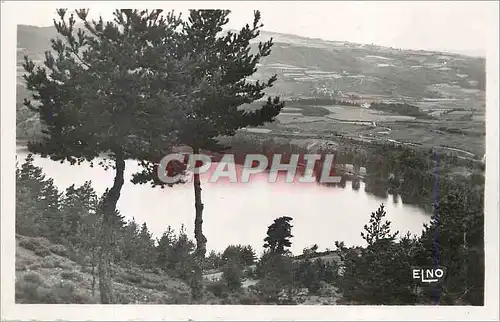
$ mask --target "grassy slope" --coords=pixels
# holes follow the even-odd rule
[[[99,304],[99,289],[97,279],[95,285],[95,292],[92,296],[92,276],[90,267],[84,267],[68,257],[63,246],[51,244],[46,238],[38,238],[16,235],[16,303],[37,304],[43,303],[76,304]],[[182,281],[171,277],[161,272],[148,272],[136,267],[118,267],[114,266],[113,287],[119,304],[190,304],[190,290],[188,285]],[[247,288],[256,284],[258,280],[244,279],[243,284],[243,289],[239,292],[217,297],[209,291],[205,292],[205,296],[200,304],[260,304],[258,298],[251,294]],[[305,305],[334,305],[342,298],[335,287],[329,286],[320,294],[308,296],[307,291],[300,291],[296,298],[299,303]],[[221,272],[213,271],[205,276],[205,282],[207,289],[217,283],[221,276]],[[327,255],[324,260],[331,260]]]
[[[83,267],[64,255],[64,251],[56,251],[63,248],[53,245],[45,238],[34,238],[16,235],[16,303],[41,303],[46,298],[51,298],[51,303],[99,303],[99,297],[98,284],[97,282],[94,296],[92,296],[92,276],[90,267]],[[161,304],[188,303],[190,295],[189,286],[179,280],[160,273],[146,272],[136,267],[125,268],[121,267],[115,267],[115,275],[113,279],[113,285],[120,304],[136,303]],[[38,281],[33,282],[35,274],[39,276]],[[51,251],[47,249],[55,250],[59,255]]]

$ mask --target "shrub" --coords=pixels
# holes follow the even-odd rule
[[[80,281],[83,279],[81,275],[74,271],[62,271],[60,274],[63,279],[69,280]]]
[[[143,280],[142,276],[135,274],[123,272],[118,275],[117,279],[120,280],[126,281],[133,284],[141,284]]]
[[[233,294],[231,294],[226,297],[222,299],[221,304],[226,305],[230,305],[239,304],[240,302],[240,298],[237,296]]]
[[[321,287],[320,288],[319,295],[325,297],[330,297],[338,295],[338,289],[334,286],[323,281],[320,282]]]
[[[16,303],[23,303],[34,304],[41,303],[41,297],[39,291],[44,285],[44,281],[40,275],[34,272],[28,272],[23,275],[22,278],[17,281],[15,285],[15,295]]]
[[[81,268],[81,272],[83,273],[92,274],[93,272],[92,267],[88,266],[85,266]],[[95,272],[97,272],[97,266],[95,269]]]
[[[38,290],[38,295],[39,301],[38,299],[37,303],[50,304],[56,304],[60,303],[56,293],[50,288],[46,287],[40,287]]]
[[[83,266],[88,263],[88,260],[86,256],[77,251],[73,249],[66,249],[66,255],[63,255],[57,254],[63,257],[66,257],[70,260],[82,266]]]
[[[162,304],[191,304],[191,299],[190,294],[184,293],[178,293],[174,294],[169,297],[165,297],[161,300]]]
[[[243,276],[247,278],[252,279],[256,277],[255,271],[256,270],[251,267],[248,267],[244,272]]]
[[[31,282],[27,282],[22,280],[16,282],[15,287],[15,297],[16,303],[22,303],[35,304],[40,303],[39,299],[40,299],[38,291],[39,285]]]
[[[34,251],[36,254],[43,257],[48,255],[50,252],[45,245],[48,245],[48,241],[46,239],[42,238],[26,238],[19,241],[19,246],[20,246],[28,250]]]
[[[17,257],[15,263],[15,267],[16,271],[25,271],[29,266],[35,262],[35,260],[31,258],[26,258],[20,257],[22,258]]]
[[[68,256],[68,252],[67,248],[62,245],[58,244],[54,245],[51,245],[49,248],[49,250],[53,253],[63,257],[67,257]]]
[[[24,239],[20,241],[19,242],[19,246],[32,251],[35,251],[41,246],[38,240],[29,238],[31,239]]]
[[[129,304],[133,301],[130,298],[120,292],[116,292],[115,296],[115,300],[117,304]]]
[[[245,305],[254,305],[259,304],[259,297],[254,294],[242,294],[239,298],[239,300],[240,304]]]
[[[46,257],[43,261],[40,266],[44,268],[55,268],[56,266],[56,260],[54,258]]]
[[[35,254],[41,257],[44,257],[50,255],[51,253],[49,249],[43,246],[41,246],[35,250]]]
[[[226,284],[228,289],[232,291],[236,291],[240,289],[241,289],[243,272],[241,267],[239,263],[234,261],[230,261],[223,269],[222,279]]]
[[[280,295],[282,288],[278,280],[274,278],[269,277],[261,280],[254,286],[254,290],[255,290],[260,300],[266,303],[278,303]]]
[[[65,262],[58,257],[54,255],[51,255],[44,258],[41,264],[41,267],[46,268],[54,268],[71,269],[72,267],[71,265]]]
[[[220,298],[224,298],[228,296],[228,288],[227,284],[223,281],[213,281],[215,282],[211,282],[207,283],[206,288],[209,292],[213,293],[216,297]]]
[[[41,285],[44,283],[43,279],[38,273],[34,272],[28,272],[23,275],[23,279],[26,283],[27,282],[33,283],[37,285]]]
[[[55,285],[54,285],[50,291],[52,292],[53,296],[56,300],[56,303],[63,304],[90,304],[94,302],[94,299],[90,295],[77,291],[76,286],[70,282],[64,281]]]
[[[30,271],[35,270],[37,270],[42,267],[42,263],[38,262],[34,262],[36,263],[31,264],[26,267],[26,270]]]

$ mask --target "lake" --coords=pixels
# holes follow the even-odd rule
[[[203,229],[208,240],[207,249],[221,251],[230,244],[252,245],[257,252],[261,253],[264,238],[268,227],[276,217],[289,216],[293,218],[292,239],[292,252],[299,255],[304,248],[317,243],[321,251],[327,248],[334,249],[334,241],[343,241],[348,245],[365,245],[360,233],[371,215],[383,202],[386,207],[387,217],[392,223],[392,228],[403,234],[408,231],[419,235],[422,230],[422,225],[430,221],[430,215],[415,206],[403,204],[399,198],[379,198],[365,192],[362,181],[359,190],[353,189],[349,181],[345,187],[328,187],[314,183],[286,183],[283,179],[271,184],[266,173],[255,174],[250,183],[234,183],[224,182],[210,183],[202,177],[202,196],[205,207]],[[119,212],[129,219],[134,218],[138,223],[146,222],[150,230],[156,237],[160,237],[169,224],[176,231],[184,224],[190,237],[193,238],[194,220],[194,192],[192,183],[177,185],[171,188],[153,188],[149,185],[135,185],[130,182],[131,176],[139,168],[134,161],[127,161],[125,182],[118,205]],[[73,184],[81,185],[89,179],[97,193],[101,194],[112,185],[114,174],[113,170],[107,171],[97,166],[91,168],[89,164],[73,166],[41,158],[35,157],[35,165],[42,167],[46,176],[53,178],[57,187],[62,190]],[[17,147],[17,160],[22,163],[28,153],[23,147]]]

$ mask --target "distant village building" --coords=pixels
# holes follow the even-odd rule
[[[360,167],[359,170],[359,175],[364,176],[366,176],[367,172],[366,167]]]

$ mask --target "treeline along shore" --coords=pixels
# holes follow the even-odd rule
[[[482,245],[483,221],[483,209],[482,198],[484,186],[483,170],[474,163],[464,165],[473,173],[460,181],[453,179],[453,171],[465,161],[440,155],[438,161],[438,201],[434,200],[435,168],[435,153],[392,146],[366,146],[368,160],[359,163],[368,167],[365,190],[376,195],[400,194],[404,202],[411,202],[433,213],[436,206],[438,220],[433,220],[420,236],[398,236],[391,238],[390,225],[374,233],[381,241],[372,246],[346,248],[341,245],[318,245],[330,249],[320,253],[317,246],[304,250],[303,254],[281,253],[272,265],[268,249],[259,259],[251,246],[231,245],[225,250],[209,253],[206,258],[205,303],[250,304],[328,303],[375,304],[431,304],[436,301],[433,288],[418,286],[416,294],[414,282],[409,279],[410,268],[417,265],[432,266],[435,251],[433,238],[435,230],[439,230],[439,249],[440,265],[449,267],[446,283],[441,285],[439,303],[482,305],[478,301],[484,289],[482,277],[484,258]],[[92,265],[97,266],[98,224],[100,219],[96,214],[99,199],[89,183],[79,188],[69,188],[65,193],[57,192],[50,179],[43,177],[43,169],[37,168],[29,161],[20,165],[17,178],[17,199],[16,230],[23,245],[44,256],[39,261],[47,261],[51,249],[65,249],[63,258],[91,272]],[[147,280],[161,280],[151,296],[147,290],[148,303],[159,301],[163,303],[193,303],[189,296],[190,270],[195,244],[182,227],[177,234],[170,226],[160,239],[153,238],[146,225],[131,221],[127,222],[117,213],[115,245],[117,254],[113,255],[115,271],[114,283],[124,289],[122,303],[134,303],[136,297],[119,284],[141,287],[153,284]],[[66,286],[71,280],[59,285],[37,286],[37,290],[63,292],[68,287],[91,303],[97,302],[97,290]],[[40,297],[30,298],[25,288],[35,287],[21,279],[18,283],[18,301],[42,301]],[[383,210],[379,209],[374,219],[367,214],[367,228],[384,225]],[[29,268],[35,264],[19,267],[19,273],[44,275]],[[391,293],[383,297],[368,295],[371,288]],[[163,291],[169,283],[183,285],[176,291]],[[339,156],[343,161],[356,163],[346,153]],[[361,147],[352,147],[351,157],[361,153]],[[37,244],[38,237],[48,239],[47,246]],[[279,269],[280,273],[270,282],[269,273]],[[95,243],[93,252],[88,252],[87,242]],[[462,247],[454,247],[449,238],[461,243]],[[289,281],[281,281],[281,274],[288,274]],[[388,238],[390,247],[380,245]],[[391,258],[400,252],[406,257]],[[398,278],[397,282],[391,283],[384,280]],[[207,277],[215,272],[216,281]],[[376,278],[373,269],[383,274]],[[54,299],[55,304],[65,299]],[[348,275],[345,269],[354,270]],[[293,242],[293,237],[283,239]],[[355,253],[363,256],[351,257]]]

